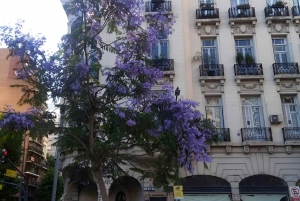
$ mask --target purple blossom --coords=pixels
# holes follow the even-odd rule
[[[130,119],[125,123],[129,126],[135,126],[136,124],[136,122],[131,119]]]

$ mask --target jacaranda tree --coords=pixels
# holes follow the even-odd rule
[[[15,27],[1,27],[1,38],[6,44],[10,50],[10,56],[19,57],[23,67],[16,71],[18,79],[25,81],[25,85],[14,85],[20,87],[23,93],[20,104],[26,103],[35,107],[24,113],[17,113],[8,108],[0,124],[2,130],[29,131],[31,135],[46,135],[50,133],[60,134],[58,144],[62,150],[77,150],[78,154],[71,169],[77,169],[70,174],[70,179],[77,180],[92,179],[97,185],[103,201],[109,200],[105,187],[104,179],[108,177],[114,179],[129,174],[122,169],[123,164],[131,165],[133,171],[139,172],[142,177],[156,177],[162,185],[167,185],[177,177],[177,168],[183,167],[192,172],[193,168],[192,161],[211,161],[205,150],[207,142],[212,138],[213,128],[201,120],[201,114],[196,108],[199,104],[190,100],[184,100],[176,101],[171,86],[164,86],[164,93],[154,94],[151,89],[163,75],[162,71],[153,67],[150,59],[152,47],[156,45],[162,37],[172,34],[174,19],[163,15],[163,9],[149,17],[146,27],[142,0],[71,0],[64,6],[72,22],[71,33],[64,36],[57,52],[51,56],[47,55],[43,49],[45,38],[22,33],[22,24],[18,22]],[[62,114],[63,126],[58,127],[54,125],[51,115],[43,111],[43,105],[47,98],[63,100],[59,107]],[[154,162],[137,166],[136,157],[127,153],[134,147],[138,147],[148,155],[159,159]],[[114,66],[104,66],[102,60],[106,53],[115,54]],[[108,35],[113,35],[116,40],[108,42],[103,38]],[[98,79],[98,72],[107,79],[101,84]]]

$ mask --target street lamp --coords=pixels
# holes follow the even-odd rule
[[[177,102],[177,98],[180,94],[180,90],[178,86],[175,91],[175,94],[176,100]]]

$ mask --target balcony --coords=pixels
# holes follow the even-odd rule
[[[224,69],[223,64],[203,64],[205,65],[200,65],[199,67],[200,71],[200,75],[201,77],[204,76],[224,76]]]
[[[287,6],[285,6],[279,5],[281,6],[275,5],[271,5],[273,6],[268,6],[264,9],[266,21],[268,28],[269,33],[289,33],[289,25],[291,21],[291,18],[289,14],[289,10]]]
[[[228,128],[218,128],[216,129],[218,137],[221,141],[222,142],[228,142],[232,141],[230,139],[230,129]]]
[[[172,12],[172,10],[171,1],[158,2],[148,1],[149,2],[145,2],[145,12],[156,12],[160,11],[167,12]]]
[[[235,76],[261,76],[263,75],[263,71],[262,64],[260,63],[256,63],[254,64],[235,64],[234,66]]]
[[[284,141],[300,141],[300,127],[286,127],[282,128],[283,133]]]
[[[229,14],[229,18],[246,18],[242,20],[248,20],[246,19],[247,17],[249,21],[249,18],[254,18],[256,17],[255,12],[255,8],[253,7],[249,8],[229,8],[228,13]]]
[[[33,146],[29,145],[28,147],[28,151],[31,151],[36,153],[40,155],[43,155],[43,148],[39,146]]]
[[[269,7],[265,7],[264,12],[265,10],[265,16],[266,18],[271,17],[289,17],[289,11],[288,6],[267,6]]]
[[[210,10],[208,9],[213,10],[214,8],[214,3],[211,1],[206,1],[200,0],[199,4],[200,2],[200,8],[203,9]]]
[[[152,62],[152,67],[156,68],[164,72],[169,71],[174,71],[174,60],[172,59],[153,59]]]
[[[241,128],[242,141],[244,142],[248,142],[250,141],[259,142],[272,141],[272,135],[271,128],[262,127],[260,128]]]
[[[292,63],[274,63],[273,65],[273,69],[274,75],[287,74],[294,74],[292,75],[296,74],[299,75],[299,70],[298,63],[294,63],[294,62]],[[288,76],[290,75],[285,75]]]
[[[224,73],[224,69],[223,64],[204,64],[199,66],[200,73],[200,77],[199,81],[201,82],[202,93],[206,93],[215,92],[223,93],[224,91],[224,84],[225,80]]]
[[[217,8],[207,8],[203,7],[199,9],[196,9],[196,19],[210,19],[219,18],[219,9]]]

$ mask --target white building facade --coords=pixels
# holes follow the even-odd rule
[[[159,58],[153,63],[161,68],[166,74],[159,84],[172,83],[174,87],[179,87],[181,91],[180,97],[200,102],[199,110],[203,113],[204,117],[211,119],[219,131],[223,142],[209,146],[208,150],[213,158],[207,170],[202,163],[195,164],[195,170],[193,174],[181,169],[180,176],[184,178],[183,182],[184,200],[199,201],[211,201],[215,200],[226,201],[259,201],[285,201],[290,200],[288,186],[296,186],[300,176],[300,94],[300,76],[298,64],[300,60],[300,0],[286,0],[285,2],[272,0],[185,0],[159,1],[145,2],[145,15],[155,11],[156,7],[164,6],[167,10],[166,15],[172,14],[177,16],[174,34],[163,40],[153,51]],[[132,173],[132,177],[123,178],[123,183],[117,185],[108,181],[107,186],[111,201],[140,201],[144,200],[155,201],[173,200],[173,194],[165,192],[161,189],[157,189],[151,180],[138,181],[138,174]],[[78,191],[76,187],[65,185],[66,200],[97,200],[97,194],[95,186]],[[64,154],[63,163],[63,169],[72,161],[72,154]],[[113,62],[112,55],[104,58],[103,62]],[[132,150],[132,153],[138,154],[139,150]]]

